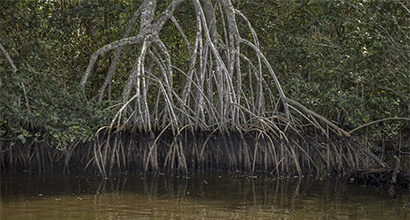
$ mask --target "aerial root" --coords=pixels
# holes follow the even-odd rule
[[[84,170],[102,173],[105,177],[113,173],[122,172],[169,173],[179,175],[188,175],[188,173],[210,170],[223,170],[233,172],[242,172],[254,175],[261,173],[277,176],[301,176],[326,170],[332,173],[341,174],[346,174],[353,170],[370,170],[387,166],[376,158],[369,157],[369,152],[352,140],[334,135],[330,138],[309,134],[301,135],[291,131],[280,135],[257,128],[248,131],[240,130],[225,132],[218,130],[206,131],[189,129],[190,125],[176,133],[170,127],[166,129],[145,133],[123,130],[109,133],[109,129],[100,131],[92,142],[76,141],[64,150],[58,150],[43,143],[21,144],[17,143],[13,148],[8,147],[10,143],[3,141],[1,145],[0,158],[2,162],[0,166],[1,170],[19,170],[45,172],[51,169],[67,171]]]

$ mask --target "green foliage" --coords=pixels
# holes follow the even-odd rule
[[[26,67],[19,70],[18,76],[9,78],[6,82],[0,93],[0,119],[0,135],[4,138],[15,138],[23,144],[29,139],[35,141],[42,141],[46,138],[52,146],[63,149],[70,143],[78,139],[85,140],[91,138],[96,129],[109,123],[109,118],[112,118],[113,111],[100,111],[106,103],[100,104],[87,102],[79,86],[64,87],[61,81],[58,81],[52,78],[33,81],[34,75],[39,74],[46,76],[52,73],[36,73],[33,69]],[[27,101],[24,93],[23,84],[27,94]]]
[[[10,54],[19,70],[16,74],[12,73],[6,60],[0,54],[0,79],[2,83],[0,90],[0,136],[6,140],[20,141],[24,145],[28,140],[41,141],[47,139],[51,145],[62,149],[75,140],[79,139],[86,140],[91,137],[98,128],[109,123],[114,111],[102,111],[111,103],[100,103],[88,102],[78,83],[88,62],[90,55],[101,46],[116,39],[120,38],[131,14],[138,2],[102,0],[100,1],[68,1],[62,5],[55,1],[7,1],[0,3],[0,40]],[[107,62],[102,59],[99,70],[107,68]],[[93,81],[102,80],[101,75]],[[92,91],[100,89],[93,86]],[[25,88],[27,97],[23,94]]]
[[[287,95],[337,123],[348,130],[377,119],[397,116],[410,117],[410,37],[410,4],[402,1],[369,1],[359,0],[345,1],[341,0],[333,1],[307,0],[301,1],[242,0],[234,2],[236,7],[248,17],[258,33],[262,49],[278,74]],[[14,60],[19,70],[17,74],[12,73],[6,60],[0,54],[0,78],[3,85],[0,89],[0,137],[11,138],[24,144],[28,140],[40,141],[48,137],[56,147],[62,148],[77,138],[87,140],[99,127],[109,123],[115,110],[104,110],[113,103],[88,103],[91,94],[97,94],[108,70],[112,52],[100,58],[96,72],[89,80],[90,84],[84,93],[78,85],[92,53],[105,44],[120,39],[133,12],[142,1],[85,0],[81,1],[52,1],[3,1],[0,5],[0,40]],[[179,46],[183,44],[174,26],[168,22],[160,34],[168,47],[176,66],[184,65],[188,56],[187,49]],[[125,49],[112,83],[113,91],[122,91],[114,88],[121,87],[135,58],[138,47],[130,47]],[[196,25],[192,19],[192,4],[183,4],[175,13],[180,23],[187,22],[185,31],[192,43],[195,37]],[[372,127],[375,138],[385,135],[397,138],[400,130],[410,129],[408,123],[386,124]],[[238,19],[240,31],[250,33],[242,20]],[[164,9],[170,1],[159,1],[158,8]],[[122,94],[113,93],[113,100]]]
[[[278,73],[287,94],[292,98],[299,101],[313,110],[336,122],[347,130],[352,129],[368,122],[387,117],[410,117],[410,70],[409,66],[410,58],[410,22],[409,3],[404,1],[365,1],[361,0],[345,1],[341,0],[333,1],[318,0],[302,1],[278,1],[258,0],[256,1],[237,1],[237,7],[252,21],[260,37],[261,46]],[[380,138],[382,133],[397,140],[399,131],[408,132],[409,123],[398,123],[394,125],[389,122],[371,127],[374,138]]]

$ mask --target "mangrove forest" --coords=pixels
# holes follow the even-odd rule
[[[322,0],[281,1],[277,0],[105,0],[22,0],[1,2],[0,13],[0,170],[10,172],[95,172],[107,177],[115,173],[146,173],[188,176],[192,173],[220,170],[251,175],[287,176],[298,177],[321,173],[350,177],[350,181],[362,184],[409,186],[410,171],[406,156],[410,151],[410,2],[406,1]]]

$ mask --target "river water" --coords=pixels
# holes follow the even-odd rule
[[[97,175],[65,174],[19,174],[1,173],[0,219],[30,219],[34,220],[57,219],[215,219],[410,219],[410,195],[408,190],[389,190],[380,188],[366,187],[350,184],[346,179],[325,177],[284,178],[278,179],[263,177],[253,177],[215,172],[210,172],[202,174],[192,175],[188,178],[165,176],[120,175],[105,179]]]

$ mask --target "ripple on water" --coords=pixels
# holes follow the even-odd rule
[[[53,219],[409,219],[410,214],[409,197],[409,191],[398,191],[393,197],[384,190],[372,188],[364,188],[348,184],[340,179],[315,180],[306,178],[301,181],[290,180],[252,179],[246,177],[212,174],[194,176],[190,179],[184,179],[164,176],[142,178],[136,175],[120,176],[107,180],[95,176],[21,175],[12,175],[2,174],[1,179],[0,219],[32,219],[36,220]]]

